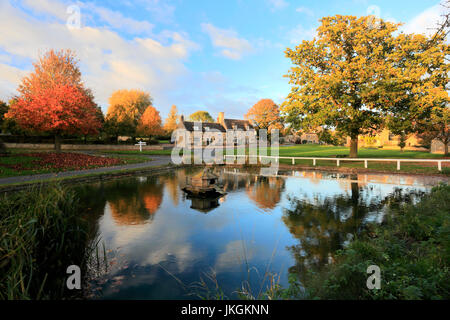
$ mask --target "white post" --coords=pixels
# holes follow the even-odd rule
[[[400,160],[398,160],[397,163],[397,170],[400,170]]]
[[[364,160],[365,169],[366,168],[368,168],[368,164],[367,160]]]
[[[313,166],[316,166],[316,159],[314,157],[313,162]]]
[[[340,160],[337,160],[337,165],[339,168],[340,164]]]
[[[295,165],[295,158],[292,158],[292,165]]]
[[[441,162],[442,161],[438,161],[438,170],[441,171],[442,171]]]
[[[142,146],[147,144],[145,143],[147,142],[139,141],[140,142],[134,145],[140,146],[139,147],[140,152],[142,152]]]

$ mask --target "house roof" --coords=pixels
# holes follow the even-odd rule
[[[249,129],[253,129],[253,127],[249,121],[247,120],[229,119],[224,119],[224,122],[226,129],[233,129],[233,126],[236,126],[236,129],[239,130],[247,130],[247,126]]]
[[[220,131],[221,132],[226,132],[225,128],[220,124],[218,123],[202,122],[202,130],[203,132],[207,131],[206,128],[207,128]],[[183,121],[183,124],[186,130],[189,131],[194,131],[194,126],[195,122],[187,121]]]

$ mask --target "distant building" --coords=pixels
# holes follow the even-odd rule
[[[358,147],[384,147],[386,146],[391,147],[398,147],[400,140],[400,136],[392,134],[388,129],[384,129],[380,132],[376,133],[373,135],[362,135],[358,136]],[[420,138],[415,134],[407,135],[407,139],[405,141],[405,148],[412,148],[420,146]],[[346,146],[350,146],[351,137],[347,137],[347,141]]]
[[[436,139],[434,139],[433,141],[432,139],[430,151],[432,153],[444,154],[445,148],[445,147],[444,143]],[[448,146],[447,147],[447,152],[449,152],[450,150],[450,145]]]
[[[177,124],[177,129],[184,130],[190,137],[191,144],[200,145],[199,141],[194,141],[196,138],[194,134],[195,131],[202,131],[203,133],[212,132],[218,132],[222,134],[222,139],[224,143],[233,144],[237,142],[237,138],[231,142],[226,140],[227,132],[232,131],[237,131],[246,132],[249,136],[253,134],[256,138],[256,131],[252,124],[248,120],[230,119],[226,119],[224,116],[224,112],[220,112],[216,122],[200,122],[184,121],[184,117],[180,115],[178,126]],[[206,137],[201,144],[204,146],[209,145],[213,140]],[[178,146],[184,146],[183,141],[178,140]],[[201,127],[196,127],[198,125]]]

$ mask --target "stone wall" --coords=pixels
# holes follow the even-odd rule
[[[133,145],[88,145],[90,144],[80,145],[62,144],[61,147],[62,150],[139,150],[139,146]],[[5,143],[7,148],[16,149],[18,148],[23,149],[30,149],[43,150],[54,149],[54,144],[42,144],[20,143]],[[169,149],[174,146],[170,144],[161,144],[159,145],[150,145],[141,147],[144,150],[162,150]]]

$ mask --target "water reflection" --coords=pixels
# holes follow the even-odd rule
[[[134,181],[116,181],[112,187],[108,188],[108,190],[106,198],[110,208],[112,217],[117,225],[135,225],[149,223],[151,222],[156,212],[159,208],[162,202],[164,185],[159,177],[149,177],[148,179],[142,180],[138,184]]]
[[[198,174],[202,169],[191,168],[176,170],[156,176],[130,178],[86,185],[79,188],[86,205],[85,215],[92,226],[92,239],[105,245],[109,267],[107,273],[92,280],[92,293],[96,298],[175,299],[192,298],[189,285],[199,280],[203,273],[212,269],[217,273],[217,280],[228,297],[236,297],[233,292],[245,281],[260,289],[264,284],[263,277],[266,271],[279,273],[281,284],[286,284],[288,271],[297,273],[301,278],[307,268],[320,268],[333,260],[334,253],[362,231],[369,221],[382,221],[387,205],[399,205],[405,202],[414,202],[421,192],[425,192],[437,181],[416,177],[365,175],[340,175],[322,172],[279,172],[278,176],[262,177],[251,171],[217,168],[213,172],[218,176],[218,183],[228,195],[217,198],[195,198],[182,192],[188,177]],[[209,214],[193,214],[199,212]]]

